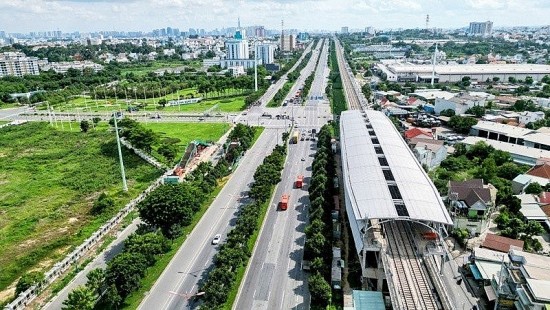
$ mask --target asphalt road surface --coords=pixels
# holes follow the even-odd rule
[[[307,287],[307,276],[302,269],[303,249],[305,241],[304,229],[308,221],[307,209],[310,202],[307,191],[308,185],[311,178],[311,166],[316,149],[316,141],[312,141],[310,132],[314,127],[318,131],[322,125],[330,119],[330,109],[327,104],[317,100],[310,100],[303,108],[285,107],[288,114],[288,108],[296,110],[295,119],[298,124],[297,129],[305,139],[289,145],[289,153],[282,176],[282,181],[278,186],[272,203],[268,212],[255,249],[238,294],[234,309],[309,309],[310,299]],[[327,48],[323,49],[310,93],[324,92],[328,73],[326,67],[328,43]],[[289,208],[285,211],[280,211],[277,207],[283,193],[289,195]],[[295,181],[298,175],[304,175],[304,187],[295,189]]]

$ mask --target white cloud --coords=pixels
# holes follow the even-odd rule
[[[443,28],[467,26],[470,21],[481,20],[492,20],[496,26],[529,25],[537,25],[548,24],[546,16],[550,15],[550,1],[544,0],[293,0],[91,0],[0,0],[0,18],[3,22],[0,30],[11,32],[20,32],[54,30],[70,31],[123,30],[148,30],[169,26],[182,29],[195,28],[210,29],[235,26],[239,16],[243,25],[263,25],[272,29],[279,29],[281,19],[285,19],[285,28],[335,30],[343,26],[354,28],[362,28],[366,26],[374,26],[378,28],[412,28],[424,26],[426,13],[430,15],[431,26]]]

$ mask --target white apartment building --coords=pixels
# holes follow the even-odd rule
[[[236,39],[234,40],[229,40],[225,42],[226,52],[226,58],[227,60],[238,59],[249,59],[249,52],[248,41],[246,40]]]
[[[272,44],[265,43],[261,43],[256,46],[256,54],[259,60],[261,60],[263,64],[270,64],[274,63],[275,46]]]
[[[479,36],[488,36],[492,34],[493,22],[489,21],[485,21],[487,22],[472,22],[470,23],[468,32],[470,35]]]
[[[38,58],[34,57],[27,57],[24,53],[18,52],[5,52],[0,55],[0,78],[7,76],[16,76],[21,77],[25,75],[39,75]]]

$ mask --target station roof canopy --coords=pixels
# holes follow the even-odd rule
[[[445,224],[453,224],[437,190],[391,121],[381,112],[368,110],[364,112],[358,111],[346,111],[341,114],[340,121],[340,128],[343,172],[345,188],[357,220],[406,218],[426,222],[433,222]]]

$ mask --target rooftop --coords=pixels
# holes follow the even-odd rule
[[[462,142],[468,145],[473,145],[480,141],[482,141],[492,146],[496,149],[508,152],[513,155],[527,158],[532,159],[535,161],[542,157],[550,157],[550,151],[543,150],[515,144],[504,142],[483,138],[470,136],[465,138]],[[515,161],[524,164],[528,164],[532,165],[534,162],[529,161],[518,158],[514,158]]]
[[[523,139],[530,142],[537,143],[544,145],[550,145],[550,134],[548,133],[541,132],[537,132],[535,133],[531,133],[524,136]]]
[[[498,123],[486,121],[479,121],[476,125],[472,126],[473,129],[489,131],[490,132],[495,132],[506,135],[510,137],[519,138],[523,138],[527,134],[533,132],[533,130],[525,128]]]
[[[506,253],[506,252],[510,251],[511,247],[513,246],[523,249],[524,241],[509,238],[493,234],[487,234],[485,239],[481,245],[482,247],[502,252]]]
[[[534,176],[545,179],[550,179],[550,164],[546,163],[545,163],[534,166],[530,170],[525,173],[532,176]]]
[[[435,187],[428,177],[399,133],[389,119],[381,112],[368,110],[364,112],[372,129],[367,128],[367,120],[360,111],[346,111],[342,113],[340,129],[344,181],[346,188],[355,217],[359,221],[369,219],[379,219],[408,218],[451,225],[452,221]],[[369,130],[376,135],[371,137]]]
[[[386,308],[384,302],[384,298],[382,292],[372,291],[363,291],[353,290],[352,294],[353,298],[353,309],[358,310],[385,310]]]
[[[528,64],[464,64],[462,65],[435,65],[435,71],[437,75],[454,74],[458,75],[465,74],[529,74],[550,74],[550,65]],[[409,63],[393,63],[386,66],[395,73],[424,73],[432,75],[432,65],[417,65]]]

